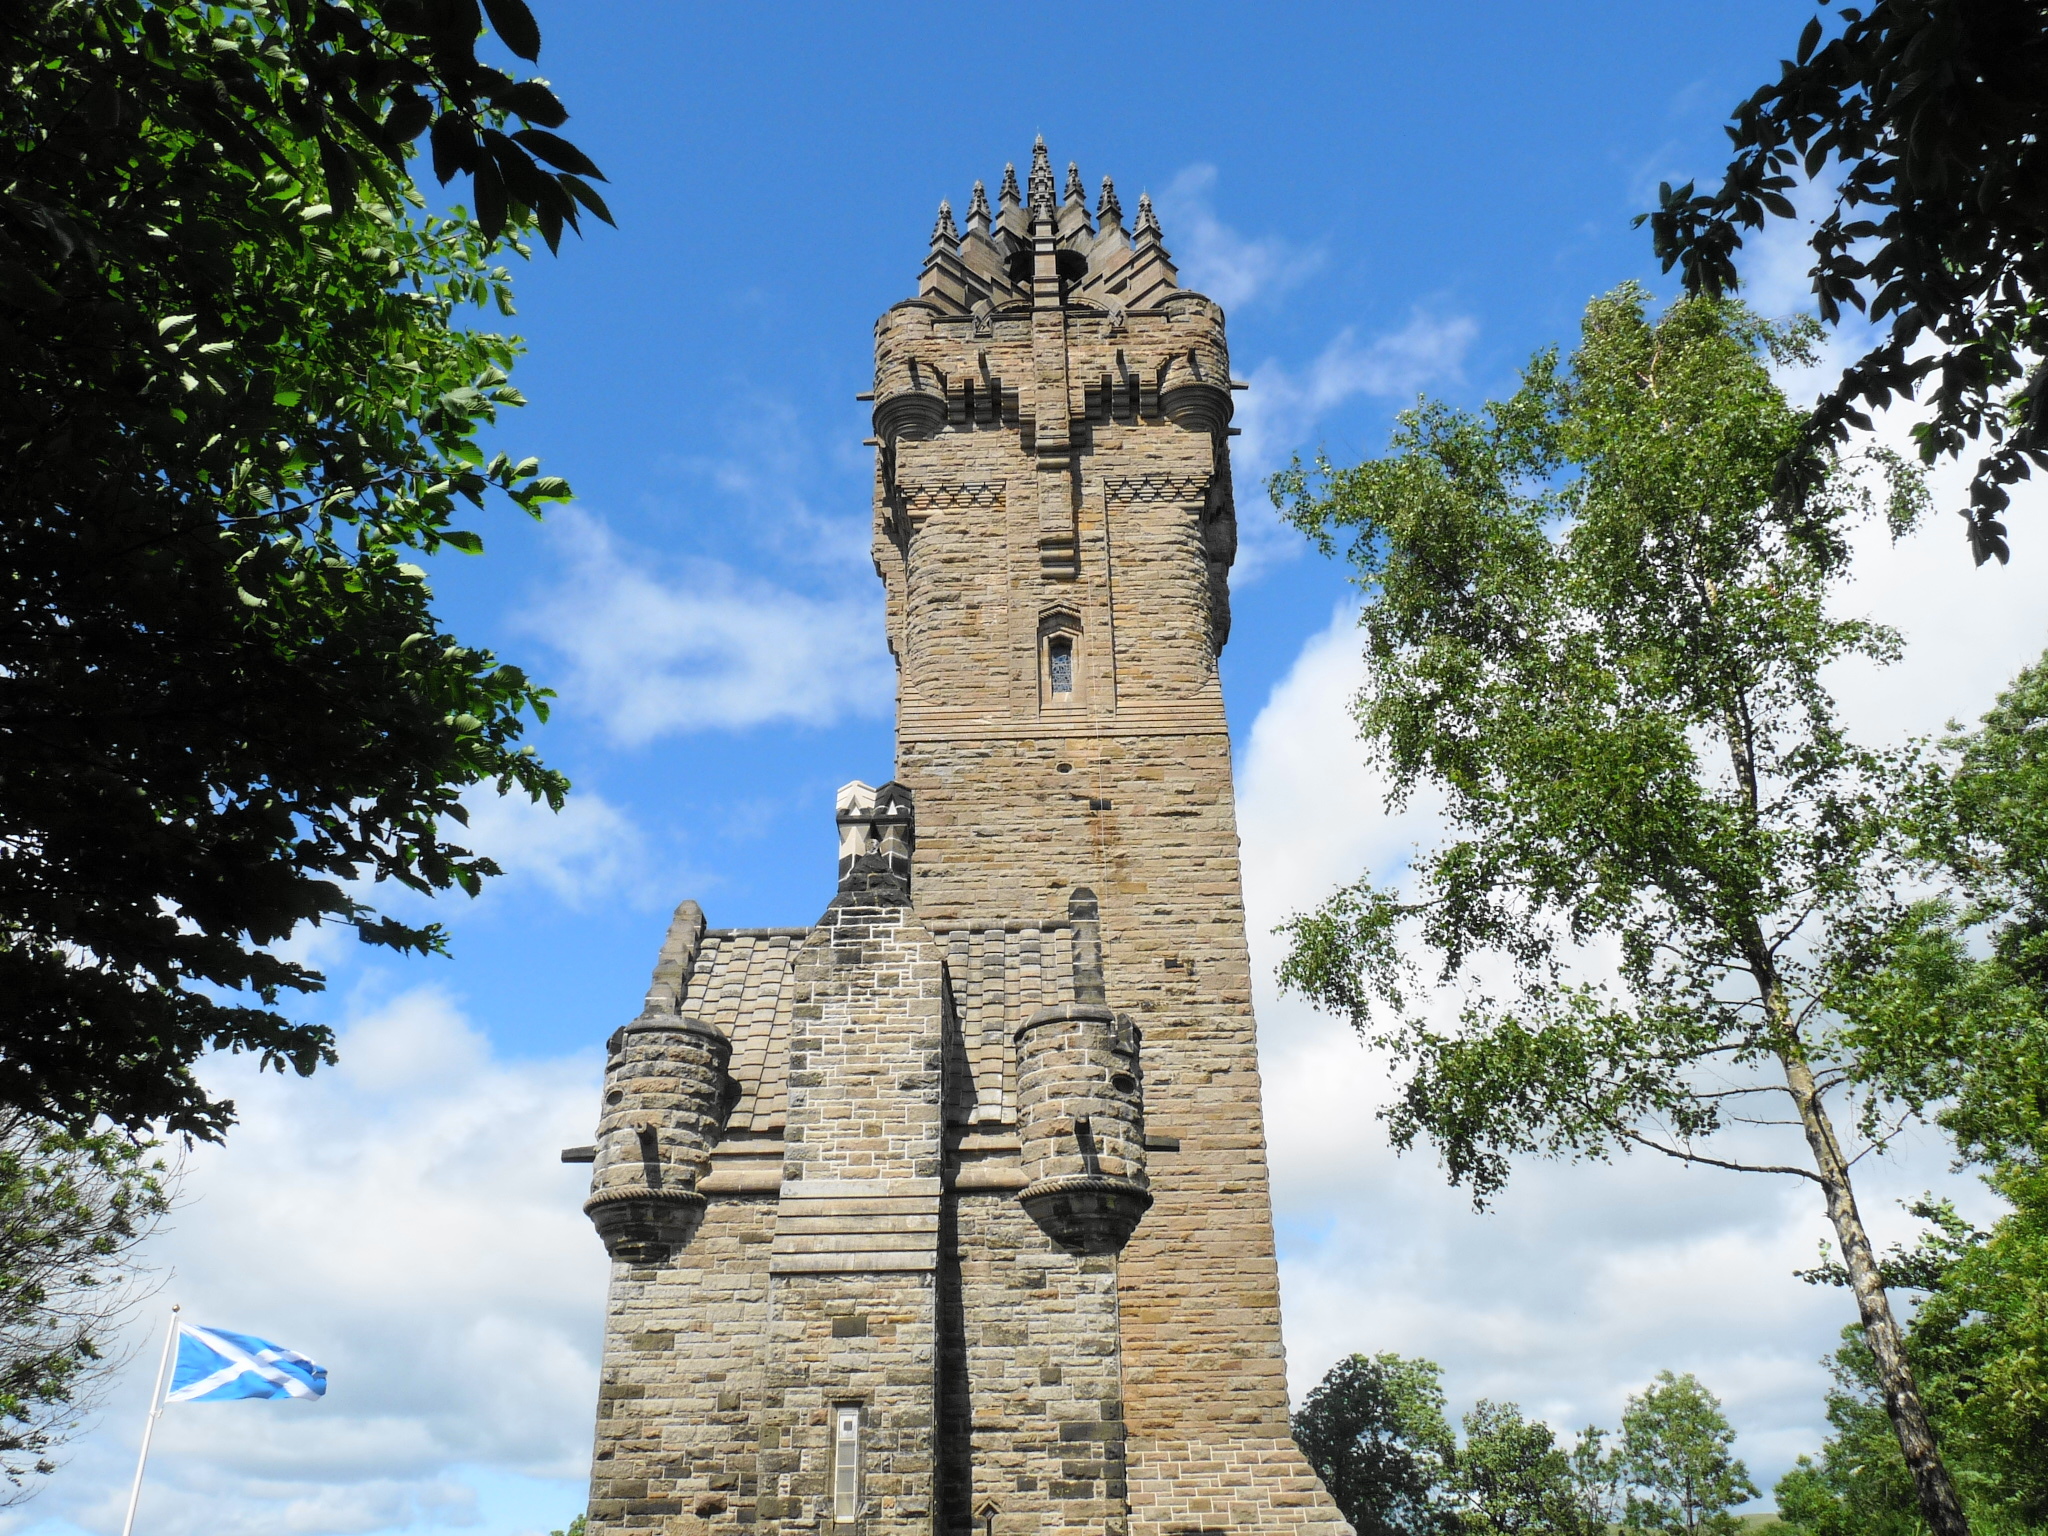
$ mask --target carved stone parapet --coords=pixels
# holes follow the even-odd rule
[[[1222,433],[1228,425],[1235,405],[1228,389],[1211,383],[1189,381],[1163,390],[1160,396],[1160,409],[1167,418],[1185,429],[1214,436]]]
[[[902,437],[921,440],[937,436],[944,428],[946,419],[946,401],[944,395],[933,389],[913,389],[890,395],[876,403],[872,417],[875,435],[886,442]]]
[[[645,1268],[665,1263],[689,1244],[700,1228],[708,1202],[705,1195],[692,1190],[638,1188],[618,1190],[592,1195],[583,1206],[613,1260]]]
[[[1154,1200],[1148,1189],[1130,1180],[1082,1174],[1036,1181],[1017,1194],[1019,1202],[1037,1225],[1065,1249],[1090,1256],[1120,1252]]]

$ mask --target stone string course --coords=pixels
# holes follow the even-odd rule
[[[1229,628],[1227,571],[1236,546],[1227,451],[1231,385],[1221,309],[1180,286],[1148,202],[1130,232],[1109,183],[1092,213],[1071,175],[1064,198],[1041,146],[1029,178],[941,212],[917,297],[894,306],[876,326],[875,555],[900,682],[895,778],[915,803],[914,852],[843,857],[840,895],[811,928],[713,929],[685,902],[660,957],[644,1017],[683,1014],[731,1040],[721,1134],[696,1185],[710,1203],[696,1237],[664,1262],[613,1267],[590,1507],[592,1536],[722,1536],[781,1530],[848,1536],[1177,1536],[1262,1532],[1338,1536],[1349,1529],[1291,1442],[1227,729],[1215,662]],[[1102,994],[1139,1036],[1139,1120],[1095,1150],[1154,1197],[1121,1252],[1062,1250],[1017,1201],[1028,1180],[1020,1129],[1074,1168],[1086,1162],[1074,1105],[1019,1126],[1018,1031],[1038,1008],[1076,1003],[1077,891],[1099,903]],[[850,1406],[860,1413],[858,1509],[835,1519],[834,1422]],[[1072,692],[1049,692],[1047,636],[1073,644]]]

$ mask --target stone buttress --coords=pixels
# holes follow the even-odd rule
[[[1348,1527],[1291,1443],[1227,733],[1216,663],[1229,631],[1227,576],[1236,545],[1227,448],[1232,392],[1221,309],[1179,283],[1146,198],[1129,233],[1107,178],[1092,214],[1073,166],[1061,196],[1041,142],[1024,189],[1008,171],[994,207],[977,183],[963,232],[943,203],[918,290],[877,324],[875,549],[899,679],[896,781],[839,792],[839,893],[810,928],[714,930],[693,902],[678,908],[641,1016],[612,1036],[598,1134],[588,1210],[614,1259],[590,1508],[591,1536],[696,1536],[758,1530],[935,1536],[1186,1536],[1274,1531],[1337,1536]]]

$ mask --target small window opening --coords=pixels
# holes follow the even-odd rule
[[[835,1414],[833,1499],[835,1522],[853,1522],[858,1512],[860,1413],[858,1407],[839,1407]]]
[[[1074,690],[1074,650],[1072,637],[1056,636],[1048,641],[1048,671],[1050,692],[1056,697],[1071,696]]]

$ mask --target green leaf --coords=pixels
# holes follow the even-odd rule
[[[543,160],[559,169],[602,181],[606,179],[592,161],[577,147],[554,134],[541,129],[527,128],[514,133],[511,138]]]
[[[541,46],[541,36],[537,23],[523,0],[483,0],[484,9],[492,27],[506,46],[515,56],[530,61],[536,60]]]
[[[484,550],[484,543],[480,536],[472,532],[456,530],[441,535],[442,542],[466,554],[481,554]]]
[[[491,104],[544,127],[559,127],[566,119],[568,114],[548,88],[537,81],[516,82],[492,93]]]

